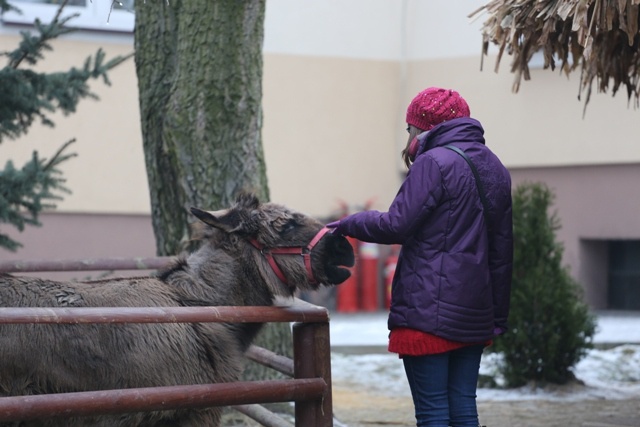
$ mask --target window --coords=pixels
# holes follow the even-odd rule
[[[69,27],[107,31],[132,32],[134,27],[134,0],[69,0],[63,12],[63,17],[76,13],[80,14],[68,23]],[[32,24],[38,17],[43,23],[51,22],[57,11],[61,0],[8,0],[11,5],[21,10],[21,14],[14,11],[5,12],[2,17],[3,23]]]
[[[640,310],[640,240],[609,241],[609,308],[613,309],[632,310]]]

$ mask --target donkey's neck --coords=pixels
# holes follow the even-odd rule
[[[261,261],[255,257],[262,257],[252,249],[246,252],[231,254],[223,250],[210,247],[204,247],[189,257],[186,264],[193,278],[190,295],[198,294],[201,304],[216,306],[270,306],[274,304],[274,296],[269,285],[265,280],[255,263]],[[235,336],[242,350],[246,351],[262,328],[264,323],[229,323],[224,326]]]
[[[266,306],[273,305],[274,297],[271,286],[265,279],[256,265],[256,256],[260,257],[259,253],[251,250],[235,253],[230,253],[221,249],[209,246],[205,246],[188,257],[185,268],[189,270],[192,283],[190,293],[198,295],[207,305],[230,306]]]

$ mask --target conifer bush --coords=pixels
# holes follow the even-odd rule
[[[583,357],[592,344],[596,323],[586,304],[582,300],[581,287],[569,274],[568,269],[562,266],[563,247],[556,239],[556,231],[561,227],[555,212],[551,212],[554,196],[546,185],[539,183],[526,183],[515,188],[513,197],[514,259],[509,332],[495,340],[495,350],[503,353],[505,362],[501,370],[507,387],[516,387],[530,383],[542,385],[549,383],[562,384],[573,379],[572,367]]]

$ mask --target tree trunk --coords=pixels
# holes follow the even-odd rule
[[[188,239],[188,207],[195,206],[210,210],[229,206],[240,188],[251,188],[265,202],[269,197],[261,138],[262,112],[262,50],[265,0],[191,0],[185,1],[136,2],[136,20],[135,43],[143,140],[151,200],[153,224],[159,255],[173,255],[183,249]]]
[[[191,0],[181,1],[136,2],[135,46],[143,142],[150,193],[153,225],[158,255],[174,255],[185,249],[189,240],[188,209],[192,205],[212,211],[229,206],[240,189],[254,190],[263,202],[269,198],[261,136],[262,116],[262,52],[265,0]],[[281,354],[291,355],[291,332],[288,324],[273,324],[264,329],[256,344],[267,347]],[[254,364],[247,369],[246,379],[272,378],[276,372]]]

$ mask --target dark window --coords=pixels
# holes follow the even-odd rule
[[[613,309],[628,310],[640,310],[640,240],[609,241],[609,290],[608,294],[609,308]]]

